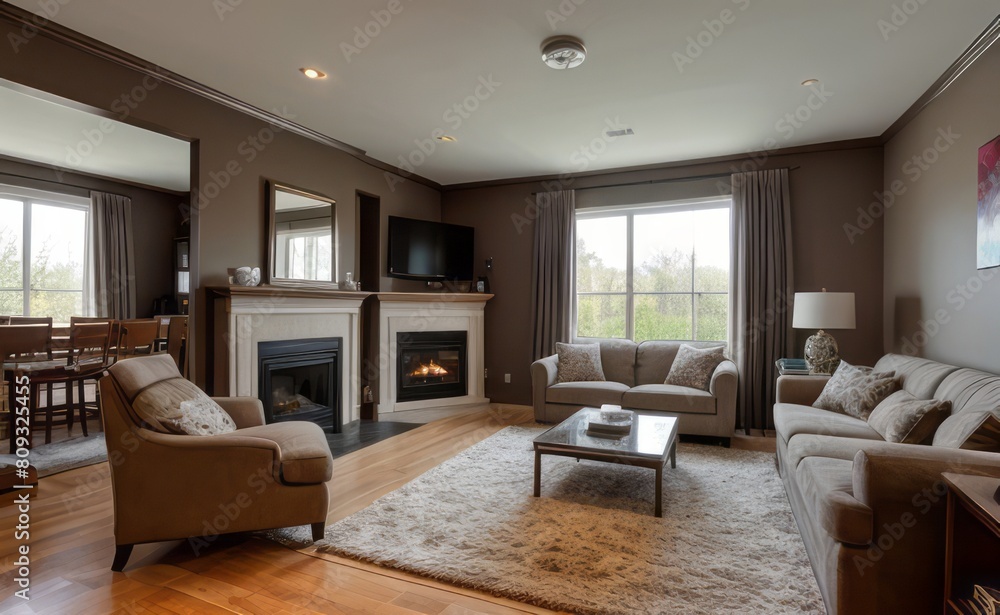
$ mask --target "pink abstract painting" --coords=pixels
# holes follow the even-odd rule
[[[1000,135],[979,149],[978,164],[978,199],[977,222],[977,268],[982,269],[1000,266]]]

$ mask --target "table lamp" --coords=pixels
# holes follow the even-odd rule
[[[832,374],[840,363],[839,350],[835,339],[823,329],[852,329],[856,328],[855,317],[855,293],[837,292],[827,292],[825,288],[820,292],[795,293],[792,328],[809,329],[818,329],[817,333],[809,337],[805,345],[805,358],[811,372],[817,374]]]

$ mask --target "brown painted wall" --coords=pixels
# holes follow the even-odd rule
[[[1000,135],[1000,116],[995,105],[1000,95],[1000,45],[994,45],[886,145],[884,174],[886,189],[897,188],[897,201],[885,212],[885,348],[1000,374],[1000,329],[997,325],[997,315],[1000,310],[1000,268],[977,270],[977,182],[978,148]]]
[[[10,45],[0,45],[0,77],[115,113],[127,111],[132,118],[199,142],[197,170],[200,194],[207,195],[191,228],[200,239],[191,251],[200,276],[193,282],[199,307],[195,309],[196,379],[204,383],[204,286],[227,284],[227,269],[243,265],[263,267],[266,253],[263,178],[273,178],[324,194],[337,200],[338,250],[338,272],[341,280],[347,271],[354,271],[355,190],[381,196],[382,215],[404,215],[435,220],[440,216],[440,192],[411,181],[400,183],[390,190],[383,171],[341,151],[290,133],[276,132],[265,123],[185,91],[144,78],[136,72],[39,35],[15,49]],[[0,39],[7,40],[14,27],[0,21]],[[391,281],[391,290],[415,290],[421,287]],[[295,118],[294,104],[280,111],[287,117]]]
[[[155,190],[142,188],[105,179],[69,173],[56,173],[54,169],[22,161],[0,158],[0,183],[87,196],[90,189],[128,196],[132,199],[133,228],[137,239],[135,260],[136,272],[137,317],[152,317],[153,300],[164,295],[173,296],[174,238],[181,223],[177,205],[188,198]]]
[[[882,312],[882,230],[880,220],[851,243],[843,227],[856,221],[858,207],[866,207],[882,187],[882,147],[872,147],[770,156],[760,168],[799,167],[790,173],[796,291],[814,291],[822,288],[856,292],[858,329],[834,332],[844,358],[851,363],[872,365],[881,354]],[[531,193],[540,189],[539,183],[523,183],[514,185],[445,191],[442,204],[442,219],[447,222],[475,226],[477,275],[485,274],[483,260],[494,256],[494,267],[490,275],[491,291],[497,295],[486,307],[486,338],[487,396],[496,402],[531,404],[529,367],[531,360],[531,285],[533,225],[517,226],[511,216],[525,216]],[[615,173],[576,179],[571,188],[657,179],[691,177],[732,171],[732,165],[756,168],[750,160],[700,164],[650,171]],[[694,196],[692,185],[701,185],[701,197],[720,193],[715,182],[658,184],[675,197]],[[801,349],[810,331],[797,331],[796,346]],[[587,190],[578,193],[585,202],[594,203]],[[512,373],[512,384],[503,384],[503,374]]]

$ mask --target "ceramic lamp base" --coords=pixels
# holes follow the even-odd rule
[[[823,330],[819,330],[815,335],[809,337],[805,345],[805,358],[811,372],[817,374],[832,374],[840,364],[839,350],[835,339]]]

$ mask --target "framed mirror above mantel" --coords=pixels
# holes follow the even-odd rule
[[[336,226],[336,201],[320,193],[278,181],[265,179],[268,255],[264,282],[272,285],[337,289]]]

